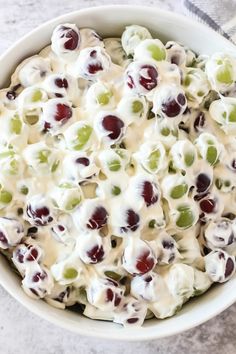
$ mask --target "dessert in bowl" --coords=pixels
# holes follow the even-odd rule
[[[191,38],[195,37],[199,27],[217,39],[219,47],[208,49],[191,45],[181,32],[181,24],[177,35],[166,32],[167,41],[162,33],[169,20],[178,22],[178,18],[158,11],[161,20],[158,29],[152,26],[152,16],[146,24],[142,19],[142,9],[148,14],[153,10],[137,7],[136,14],[127,13],[118,26],[116,33],[109,31],[109,22],[99,27],[103,11],[114,12],[114,6],[102,9],[92,9],[65,16],[47,25],[47,37],[41,47],[20,63],[12,76],[10,87],[1,91],[1,112],[3,119],[1,145],[1,250],[21,275],[23,289],[32,299],[26,297],[9,268],[2,277],[2,284],[20,300],[37,312],[43,309],[43,316],[50,319],[55,316],[54,322],[79,332],[89,334],[86,328],[90,326],[95,329],[97,335],[106,336],[109,330],[117,338],[128,338],[135,333],[145,339],[171,334],[205,320],[234,301],[233,296],[213,310],[214,301],[209,304],[209,298],[220,292],[214,300],[219,301],[233,285],[235,266],[234,176],[235,162],[233,150],[234,136],[234,99],[235,63],[234,53],[227,53],[226,49],[233,51],[231,44],[198,24]],[[225,286],[214,288],[178,312],[189,299],[205,292],[215,282],[230,280]],[[111,321],[124,325],[124,329],[107,322],[95,321],[99,319]],[[92,320],[73,313],[70,309],[79,311]],[[130,7],[115,7],[121,14]],[[152,318],[164,319],[177,313],[175,318],[162,321]],[[43,297],[45,302],[35,300]],[[208,311],[203,315],[204,305]],[[195,54],[189,47],[201,54]],[[42,48],[51,41],[51,45]]]

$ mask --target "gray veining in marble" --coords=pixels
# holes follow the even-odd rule
[[[37,317],[29,312],[8,295],[5,290],[0,287],[0,354],[108,354],[179,354],[236,354],[236,304],[215,318],[200,326],[183,334],[165,339],[147,342],[126,343],[86,338],[63,330]],[[81,8],[105,4],[144,4],[181,12],[181,0],[109,0],[37,0],[0,0],[0,54],[16,40],[23,35],[45,21],[61,14]]]

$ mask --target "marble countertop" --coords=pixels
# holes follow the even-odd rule
[[[236,304],[215,318],[200,326],[183,334],[160,340],[145,342],[127,343],[93,339],[80,336],[61,329],[39,318],[32,314],[18,303],[0,287],[0,354],[98,354],[110,353],[115,354],[168,354],[225,354],[236,354]],[[134,0],[66,0],[0,0],[0,54],[21,36],[45,21],[61,14],[81,8],[106,4],[133,4]],[[181,12],[181,0],[135,0],[135,4],[143,4],[153,6],[159,6],[166,9]]]

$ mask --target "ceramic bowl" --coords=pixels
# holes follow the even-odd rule
[[[179,41],[198,53],[211,54],[217,51],[235,51],[235,47],[228,41],[207,27],[177,14],[164,11],[152,7],[124,6],[114,6],[96,7],[77,11],[67,14],[47,22],[26,35],[16,43],[0,57],[0,66],[1,70],[0,81],[0,87],[7,85],[11,74],[15,68],[24,58],[37,53],[45,46],[49,44],[52,31],[56,25],[67,22],[75,23],[80,27],[90,27],[95,29],[100,35],[105,37],[120,36],[125,26],[131,24],[137,24],[145,26],[155,35],[164,41],[171,40]],[[55,324],[82,335],[121,340],[150,340],[173,335],[194,327],[212,318],[231,305],[236,299],[236,276],[224,285],[214,286],[205,294],[188,302],[177,315],[171,318],[163,320],[152,319],[146,321],[142,328],[124,328],[119,325],[104,321],[92,320],[67,310],[60,310],[49,306],[46,302],[34,300],[28,297],[21,288],[19,279],[9,266],[4,257],[0,255],[0,284],[18,301],[34,313]]]

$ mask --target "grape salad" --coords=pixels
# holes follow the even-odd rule
[[[103,38],[91,28],[78,28],[76,24],[64,23],[54,29],[50,44],[38,54],[24,60],[12,75],[10,87],[0,90],[0,249],[20,276],[23,290],[32,298],[45,300],[48,304],[63,309],[77,309],[89,318],[113,321],[124,326],[141,326],[145,320],[154,317],[162,319],[175,315],[188,300],[205,292],[215,283],[224,283],[235,274],[236,229],[236,55],[232,53],[216,53],[211,56],[199,55],[174,40],[164,43],[145,28],[138,25],[126,26],[120,38]]]

